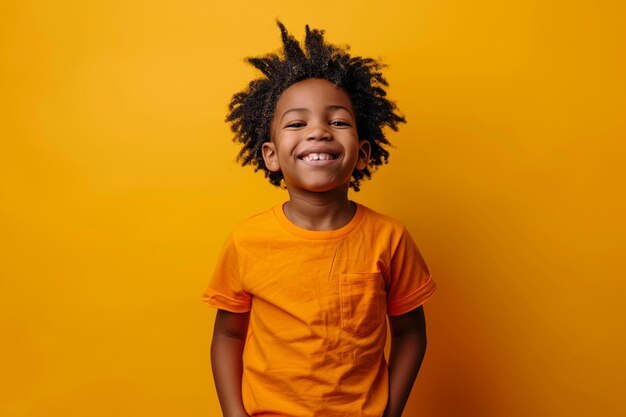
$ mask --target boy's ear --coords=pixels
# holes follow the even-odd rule
[[[371,143],[367,140],[360,140],[359,142],[358,161],[357,159],[356,170],[362,170],[367,168],[369,162],[371,151]]]
[[[280,167],[277,156],[275,144],[271,142],[264,142],[262,145],[262,155],[266,166],[268,170],[272,172],[276,172],[280,171]]]

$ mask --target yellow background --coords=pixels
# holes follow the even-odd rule
[[[257,74],[241,58],[278,49],[277,16],[301,40],[305,23],[325,29],[330,42],[352,45],[353,53],[381,58],[389,65],[390,95],[410,122],[391,135],[391,159],[352,198],[406,222],[440,286],[437,295],[426,304],[429,350],[404,416],[450,417],[455,416],[626,416],[625,241],[626,36],[623,1],[542,1],[298,2],[124,1],[7,1],[0,4],[0,193],[0,312],[0,415],[8,417],[139,416],[219,416],[219,408],[210,372],[209,349],[214,311],[199,302],[223,241],[233,224],[286,198],[260,175],[233,162],[238,150],[224,121],[228,99]]]

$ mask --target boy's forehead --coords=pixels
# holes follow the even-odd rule
[[[335,106],[347,108],[353,115],[354,113],[351,101],[349,97],[345,91],[333,83],[324,79],[310,78],[292,85],[283,92],[279,98],[276,107],[274,116],[280,117],[282,113],[292,108],[300,108],[312,110],[319,107]]]

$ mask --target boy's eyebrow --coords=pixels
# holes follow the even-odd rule
[[[350,109],[344,106],[338,105],[329,105],[326,107],[335,110],[342,109],[346,110],[354,119],[354,115]]]
[[[286,110],[282,115],[280,120],[282,121],[282,120],[285,116],[286,115],[291,112],[310,112],[310,110],[306,108],[293,108]]]
[[[280,121],[281,120],[282,122],[282,120],[285,116],[286,115],[291,112],[312,112],[307,108],[292,108],[287,110],[282,114]],[[354,118],[352,111],[348,108],[344,106],[340,105],[329,105],[328,104],[327,109],[336,110],[342,109],[347,111]]]

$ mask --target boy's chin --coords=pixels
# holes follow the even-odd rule
[[[298,193],[347,193],[349,186],[349,182],[342,184],[330,184],[326,183],[320,184],[311,183],[307,184],[291,184],[287,183],[286,186],[287,190],[291,192]]]

